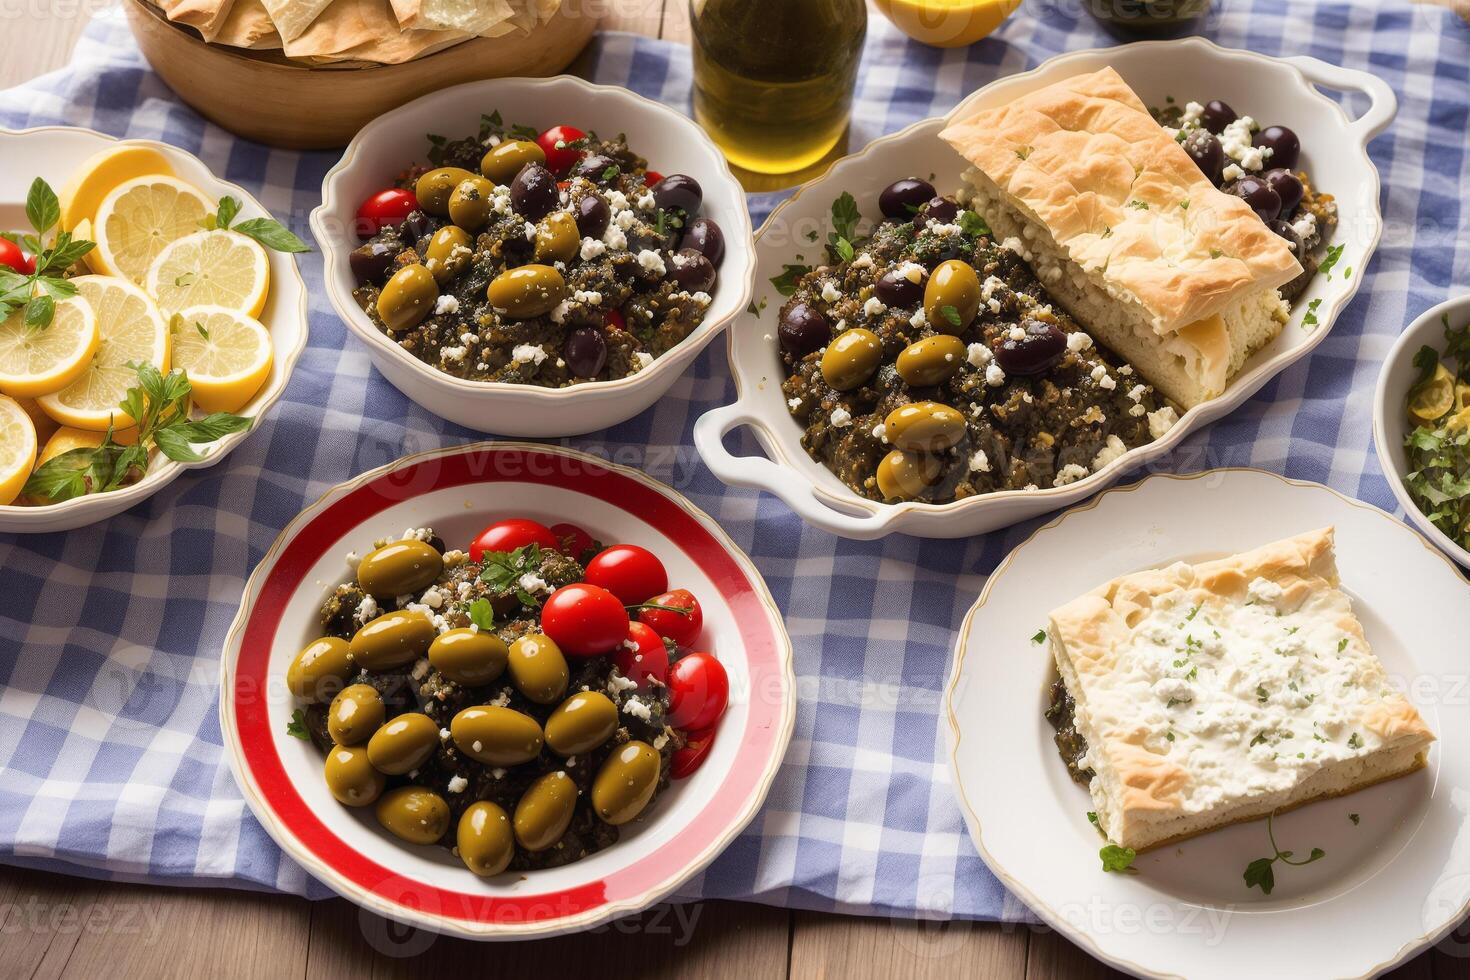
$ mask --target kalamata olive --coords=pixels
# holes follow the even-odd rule
[[[935,187],[927,181],[916,177],[908,177],[895,181],[886,187],[879,195],[879,208],[885,217],[894,220],[903,221],[911,219],[922,205],[936,197]]]
[[[831,339],[831,325],[826,316],[806,303],[798,302],[783,310],[778,323],[778,334],[782,351],[796,358],[802,358],[825,345]]]
[[[671,278],[681,289],[691,293],[700,291],[709,292],[714,286],[716,275],[714,266],[704,254],[694,248],[682,249],[671,257]]]
[[[1222,145],[1216,136],[1203,130],[1195,130],[1186,137],[1182,145],[1185,151],[1196,164],[1207,179],[1218,186],[1220,182],[1225,158]]]
[[[1044,372],[1061,358],[1067,347],[1066,334],[1054,324],[1026,317],[1020,325],[1025,334],[1021,339],[1014,339],[1008,333],[995,353],[996,362],[1008,375],[1032,375]]]
[[[434,222],[426,212],[420,209],[413,212],[408,216],[400,227],[400,231],[405,241],[416,242],[436,230]]]
[[[1253,146],[1271,149],[1272,153],[1265,158],[1270,165],[1278,168],[1295,169],[1298,163],[1300,152],[1300,143],[1297,135],[1288,127],[1272,125],[1263,129],[1252,140]]]
[[[1229,192],[1243,199],[1260,218],[1264,222],[1270,222],[1280,215],[1282,208],[1281,198],[1273,188],[1262,178],[1250,174],[1239,179],[1229,188]]]
[[[621,167],[617,161],[610,157],[602,154],[590,154],[583,157],[572,167],[571,176],[584,178],[601,186],[605,186],[613,182],[621,171]]]
[[[931,223],[944,224],[952,224],[958,216],[959,205],[951,199],[940,196],[936,196],[923,205],[915,216],[914,221],[916,227],[922,228]]]
[[[525,166],[512,181],[510,194],[513,211],[531,221],[538,221],[559,206],[559,189],[554,175],[544,166],[533,163]]]
[[[576,377],[585,378],[595,378],[600,374],[606,363],[608,354],[606,341],[601,331],[597,327],[581,326],[569,332],[564,343],[563,358],[566,362],[568,370]]]
[[[698,217],[688,223],[680,244],[681,249],[694,249],[705,255],[716,269],[721,265],[725,252],[725,243],[722,231],[714,220],[704,217]]]
[[[1205,128],[1212,133],[1219,134],[1229,125],[1237,120],[1237,113],[1225,102],[1218,100],[1210,100],[1203,108],[1200,119]]]
[[[1294,256],[1300,261],[1303,256],[1303,242],[1301,237],[1289,222],[1279,219],[1274,219],[1267,224],[1270,229],[1284,240]]]
[[[907,262],[884,273],[879,279],[875,288],[876,294],[881,301],[891,307],[915,307],[922,301],[924,293],[924,269],[916,263]]]
[[[354,277],[359,284],[378,282],[386,276],[392,265],[393,259],[398,250],[382,242],[369,242],[352,251],[349,255],[349,264]]]
[[[692,216],[698,211],[702,202],[702,188],[694,178],[683,174],[671,174],[660,180],[652,189],[654,200],[657,207],[666,210],[679,209]]]
[[[607,229],[611,216],[610,208],[600,194],[589,194],[579,199],[575,207],[575,218],[579,233],[585,238],[600,238]]]
[[[1300,179],[1292,171],[1279,167],[1267,171],[1262,178],[1277,194],[1281,200],[1280,215],[1288,218],[1300,203],[1304,195],[1304,188]]]

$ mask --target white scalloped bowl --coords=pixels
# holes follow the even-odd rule
[[[335,311],[366,347],[376,368],[406,396],[442,418],[478,431],[537,438],[577,435],[613,426],[647,409],[663,395],[700,352],[749,302],[756,267],[745,195],[718,149],[690,118],[625,89],[592,84],[570,75],[541,79],[491,79],[445,88],[383,115],[362,129],[323,181],[323,202],[310,217],[313,233],[323,250],[326,289]],[[606,133],[626,133],[630,147],[660,173],[685,173],[698,180],[705,194],[701,214],[717,222],[725,235],[726,253],[705,319],[687,338],[636,374],[619,380],[586,382],[557,390],[529,384],[464,380],[453,377],[416,358],[377,329],[351,296],[356,284],[349,267],[349,253],[361,243],[352,226],[360,202],[387,185],[406,167],[425,158],[427,132],[457,136],[476,131],[482,114],[497,110],[509,121],[540,126],[565,124]]]
[[[757,234],[756,305],[766,308],[758,317],[744,312],[729,332],[729,359],[739,394],[736,402],[704,414],[694,426],[695,443],[706,463],[725,483],[772,492],[812,525],[850,538],[873,538],[897,532],[935,538],[962,537],[993,530],[1075,503],[1172,449],[1191,433],[1235,409],[1273,377],[1323,341],[1335,318],[1356,292],[1361,276],[1317,276],[1295,305],[1290,322],[1273,343],[1254,355],[1222,396],[1190,410],[1163,438],[1134,449],[1083,480],[1057,489],[995,492],[948,504],[875,502],[857,495],[801,447],[802,426],[788,413],[780,383],[785,373],[778,354],[775,317],[784,300],[769,283],[798,254],[817,250],[805,233],[830,229],[829,205],[843,190],[852,193],[868,216],[875,215],[878,192],[895,178],[928,174],[941,194],[955,191],[968,164],[937,136],[946,119],[921,121],[842,160],[770,215]],[[1163,104],[1167,95],[1182,99],[1223,99],[1238,109],[1293,128],[1301,136],[1303,160],[1317,187],[1337,197],[1341,220],[1332,242],[1346,244],[1338,268],[1365,269],[1381,234],[1378,175],[1366,152],[1366,143],[1387,126],[1397,108],[1393,91],[1379,78],[1305,57],[1279,59],[1220,47],[1201,38],[1131,44],[1059,55],[1029,72],[999,79],[964,99],[951,116],[997,106],[1063,78],[1112,65],[1148,104]],[[727,433],[748,426],[769,458],[734,456],[722,443]],[[1313,86],[1368,95],[1369,108],[1356,121]],[[1302,325],[1309,304],[1316,304],[1316,327]]]
[[[8,230],[26,226],[24,199],[32,180],[40,174],[58,189],[77,166],[118,139],[92,130],[72,127],[43,127],[19,131],[0,129],[0,227]],[[0,532],[39,533],[69,530],[108,519],[148,498],[189,470],[215,465],[251,434],[249,429],[199,448],[204,458],[193,463],[178,463],[156,454],[145,477],[137,483],[112,492],[86,496],[46,506],[0,506]],[[267,250],[271,281],[270,296],[259,318],[271,334],[275,358],[265,384],[239,413],[260,420],[282,395],[308,339],[307,291],[293,254]],[[269,212],[251,195],[238,186],[216,177],[200,159],[182,149],[152,140],[120,141],[147,146],[165,155],[179,177],[197,187],[213,201],[229,194],[241,202],[240,218],[269,217]]]

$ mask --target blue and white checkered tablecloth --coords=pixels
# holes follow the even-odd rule
[[[312,288],[311,339],[283,399],[250,439],[220,465],[186,475],[146,503],[104,524],[64,534],[0,539],[0,860],[92,874],[327,894],[277,849],[244,806],[224,759],[216,712],[217,655],[247,575],[284,525],[332,484],[410,452],[478,438],[417,408],[379,376],[322,297],[318,255],[300,263]],[[713,344],[653,410],[621,426],[570,444],[642,466],[715,516],[760,567],[784,611],[795,646],[801,698],[794,740],[765,807],[746,832],[682,895],[739,898],[815,909],[1013,919],[1025,916],[975,855],[952,795],[939,720],[942,684],[958,626],[990,570],[1035,524],[967,541],[844,541],[805,526],[776,499],[724,487],[702,466],[690,442],[693,419],[734,396],[722,343]],[[1283,373],[1232,416],[1186,441],[1164,466],[1252,465],[1319,482],[1389,509],[1394,505],[1370,442],[1371,393],[1383,353],[1409,318],[1470,282],[1470,237],[1463,235],[1470,31],[1447,9],[1389,1],[1217,0],[1206,33],[1221,44],[1273,54],[1306,54],[1380,75],[1400,94],[1399,118],[1370,148],[1382,176],[1386,234],[1358,296],[1314,354]],[[268,151],[230,136],[185,108],[142,61],[116,8],[89,26],[70,67],[0,95],[0,125],[76,124],[121,136],[163,139],[195,153],[307,235],[306,218],[335,154]],[[1063,51],[1110,43],[1074,0],[1030,0],[993,37],[967,50],[939,51],[910,42],[873,17],[854,117],[853,146],[950,107],[975,88]],[[691,73],[687,48],[611,32],[596,41],[590,75],[687,109]],[[773,203],[769,196],[751,200],[757,220]]]

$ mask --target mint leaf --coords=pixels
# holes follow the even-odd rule
[[[965,210],[958,215],[958,224],[962,232],[973,237],[987,236],[993,233],[983,218],[973,211]]]
[[[1318,266],[1318,272],[1322,274],[1329,279],[1331,278],[1330,273],[1341,257],[1344,249],[1343,243],[1337,245],[1328,247],[1326,256]]]
[[[489,631],[493,629],[494,623],[494,617],[493,608],[488,600],[484,598],[479,598],[469,605],[468,614],[472,623],[481,631]]]
[[[1260,858],[1250,862],[1245,870],[1243,877],[1247,888],[1258,887],[1268,896],[1274,888],[1274,872],[1272,866],[1275,858]]]
[[[43,293],[31,298],[26,304],[24,316],[24,321],[27,327],[39,328],[47,326],[52,322],[55,306],[54,301],[50,295]]]
[[[43,178],[37,177],[32,183],[28,193],[25,208],[28,220],[38,235],[45,236],[60,220],[60,207],[56,193]]]
[[[225,196],[219,200],[215,223],[218,229],[228,229],[239,212],[241,202],[230,196]]]
[[[1031,638],[1031,642],[1038,645],[1046,641],[1046,632],[1044,628],[1038,630]]]
[[[301,253],[311,251],[311,247],[273,218],[252,218],[233,226],[234,231],[252,238],[269,248],[276,251],[288,253]]]
[[[288,735],[306,741],[311,741],[306,725],[304,711],[298,707],[293,714],[292,719],[288,722],[286,730]]]
[[[1136,851],[1132,848],[1122,847],[1115,844],[1106,844],[1099,852],[1103,871],[1115,873],[1137,873],[1137,869],[1132,868],[1132,864],[1136,857]]]
[[[784,264],[782,273],[770,279],[772,285],[782,296],[790,296],[794,294],[800,279],[812,271],[811,266],[791,264]]]
[[[850,241],[856,237],[856,229],[861,217],[854,198],[851,193],[845,191],[832,203],[831,212],[833,223],[837,236]]]

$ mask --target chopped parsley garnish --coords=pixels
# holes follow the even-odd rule
[[[1212,259],[1220,259],[1224,254],[1222,250],[1215,248],[1211,248],[1209,254]]]
[[[1255,692],[1259,703],[1266,703],[1269,698],[1269,692],[1265,689],[1263,685],[1258,685]]]
[[[1350,821],[1355,825],[1358,825],[1360,822],[1360,815],[1357,813],[1350,813],[1349,816]]]
[[[494,615],[493,608],[488,600],[482,597],[477,599],[469,605],[467,612],[472,623],[481,631],[490,631],[494,625]]]
[[[1192,621],[1203,607],[1201,605],[1197,604],[1190,610],[1186,617],[1186,622]]]
[[[1131,208],[1142,210],[1149,210],[1149,203],[1135,199],[1128,202],[1127,206]]]
[[[522,604],[530,608],[537,608],[541,602],[520,584],[520,578],[527,573],[539,573],[542,562],[540,545],[532,543],[508,552],[493,552],[484,554],[480,580],[490,585],[496,591],[502,593],[513,593]]]
[[[1018,158],[1023,161],[1027,160],[1033,149],[1033,147],[1027,145],[1019,148],[1015,151]]]
[[[1181,200],[1179,203],[1179,208],[1183,210],[1187,210],[1191,203],[1187,200]]]
[[[1038,630],[1031,638],[1031,642],[1034,644],[1042,644],[1046,639],[1047,634],[1044,628]]]
[[[1348,746],[1354,749],[1361,749],[1364,744],[1359,733],[1355,732],[1354,731],[1348,740]]]
[[[793,295],[801,278],[813,270],[810,266],[795,264],[784,264],[782,273],[770,279],[771,284],[782,296],[789,296]]]
[[[1137,874],[1139,872],[1132,865],[1136,857],[1136,851],[1132,848],[1124,847],[1114,844],[1107,844],[1098,851],[1104,872]]]
[[[609,181],[615,178],[620,172],[620,166],[614,163],[605,168],[601,175],[601,179],[605,181]]]
[[[759,318],[761,312],[754,301],[751,301],[746,308],[745,312],[755,317]]]
[[[1347,648],[1350,638],[1344,637],[1339,640],[1337,647],[1337,653],[1341,653]]]
[[[857,226],[862,217],[851,193],[844,191],[831,205],[831,215],[834,231],[828,235],[829,246],[833,253],[843,261],[849,261],[853,258],[854,252],[852,241],[857,238]]]
[[[1412,362],[1418,370],[1418,379],[1410,389],[1408,405],[1417,413],[1409,416],[1415,426],[1405,438],[1407,472],[1403,480],[1417,508],[1441,531],[1461,546],[1470,547],[1470,423],[1470,412],[1462,398],[1463,386],[1470,378],[1470,323],[1452,328],[1446,315],[1442,320],[1446,345],[1442,355],[1430,347],[1422,347]],[[1444,413],[1431,421],[1424,421],[1433,412]]]
[[[978,214],[969,210],[963,210],[958,215],[957,222],[963,233],[972,237],[987,236],[992,233],[986,221]]]
[[[1314,862],[1325,856],[1325,850],[1313,847],[1308,858],[1292,861],[1293,851],[1282,851],[1275,842],[1273,828],[1274,810],[1267,818],[1268,838],[1273,849],[1273,856],[1260,858],[1250,862],[1247,866],[1243,876],[1247,888],[1258,887],[1268,896],[1275,886],[1273,866],[1277,861],[1294,866],[1303,866]]]
[[[953,326],[958,327],[962,326],[962,320],[958,310],[954,305],[945,305],[940,308],[940,312],[944,319]]]
[[[288,735],[308,742],[310,738],[306,725],[304,709],[296,708],[291,719],[287,724],[286,729]]]
[[[1315,326],[1319,323],[1316,311],[1322,302],[1322,298],[1315,298],[1308,303],[1307,310],[1303,317],[1303,327],[1310,327]]]
[[[1103,835],[1103,831],[1100,825],[1100,821],[1096,812],[1092,811],[1088,811],[1086,815],[1088,820],[1095,828],[1100,835]]]
[[[1329,246],[1325,257],[1319,265],[1318,272],[1324,275],[1327,279],[1331,278],[1331,271],[1341,257],[1344,247],[1343,243],[1333,246]]]

